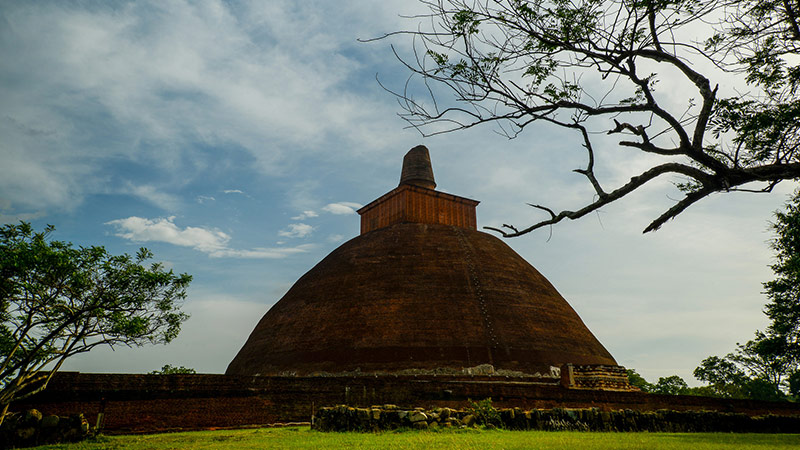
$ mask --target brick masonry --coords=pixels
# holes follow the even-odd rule
[[[362,208],[358,212],[361,217],[361,234],[398,223],[417,223],[450,225],[474,230],[477,229],[476,212],[477,201],[413,185],[401,185]]]
[[[100,411],[104,413],[104,433],[114,434],[238,427],[285,422],[309,421],[314,411],[321,407],[343,404],[361,408],[377,404],[393,404],[406,408],[422,407],[427,408],[446,407],[460,409],[466,407],[468,399],[491,398],[497,408],[545,409],[560,408],[597,408],[602,411],[630,410],[653,411],[664,409],[679,411],[715,411],[741,413],[751,416],[771,414],[787,416],[800,416],[800,404],[683,396],[668,396],[634,392],[564,388],[558,379],[527,377],[481,376],[395,376],[261,377],[214,375],[169,375],[101,374],[66,372],[56,374],[47,390],[36,396],[12,405],[12,410],[35,408],[46,414],[67,415],[82,411],[93,426]]]

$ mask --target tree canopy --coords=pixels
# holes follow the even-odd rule
[[[695,377],[708,383],[718,395],[728,397],[757,398],[771,400],[780,399],[786,396],[800,398],[800,190],[786,205],[785,211],[777,211],[772,226],[775,236],[771,243],[775,254],[775,263],[771,266],[776,278],[764,283],[765,293],[769,300],[763,311],[771,321],[765,331],[757,330],[753,339],[737,346],[736,350],[723,357],[713,356],[706,358],[694,373]]]
[[[191,368],[187,368],[183,366],[173,366],[169,364],[165,364],[161,369],[149,372],[150,375],[165,375],[188,374],[196,374],[195,369]]]
[[[142,247],[134,258],[128,255],[114,256],[100,246],[74,248],[72,244],[50,239],[53,226],[36,233],[29,223],[0,226],[0,409],[0,422],[11,401],[31,395],[44,389],[52,376],[69,357],[89,351],[98,346],[139,346],[150,343],[168,343],[178,335],[181,323],[189,317],[179,310],[192,277],[186,274],[177,275],[157,263],[143,264],[154,255]]]
[[[574,170],[591,184],[593,194],[578,208],[560,209],[536,203],[528,204],[546,214],[544,219],[524,226],[487,227],[511,238],[566,219],[578,219],[665,176],[670,177],[682,196],[643,230],[651,232],[710,194],[737,191],[770,192],[779,182],[800,177],[798,156],[800,108],[797,90],[800,79],[800,62],[798,58],[800,1],[794,0],[422,0],[431,13],[413,18],[419,22],[415,28],[386,35],[413,35],[414,55],[397,55],[412,75],[404,89],[391,90],[400,100],[401,116],[425,135],[443,133],[492,122],[500,132],[513,139],[533,123],[545,123],[577,134],[586,153],[586,165]],[[624,151],[647,156],[648,168],[629,172],[630,181],[615,184],[601,180],[594,167],[611,159],[619,160]],[[660,80],[684,87],[659,90]],[[741,80],[741,90],[729,85],[731,80]],[[423,83],[420,90],[412,83],[415,77]],[[686,96],[677,102],[674,96],[685,91]],[[609,145],[608,136],[620,138]]]

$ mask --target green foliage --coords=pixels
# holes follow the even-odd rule
[[[758,376],[741,368],[736,364],[738,354],[734,353],[721,358],[716,356],[706,358],[694,372],[695,377],[699,380],[710,384],[706,386],[712,396],[727,398],[748,399],[771,401],[779,401],[786,400],[787,396],[783,393],[778,385],[764,378]]]
[[[476,34],[479,30],[480,20],[477,19],[477,14],[470,10],[461,10],[453,13],[453,21],[452,30],[455,34],[459,35]]]
[[[178,335],[181,324],[188,316],[179,310],[192,277],[186,274],[177,275],[157,263],[143,264],[154,256],[147,249],[140,249],[134,258],[128,255],[115,256],[98,246],[75,248],[72,244],[49,239],[54,227],[49,226],[40,232],[35,232],[29,223],[22,222],[18,225],[0,226],[0,408],[5,408],[12,401],[40,391],[67,358],[103,345],[141,346],[145,344],[168,343]]]
[[[476,418],[476,423],[479,425],[492,425],[496,427],[502,427],[502,423],[499,412],[493,407],[491,398],[486,398],[486,399],[475,402],[468,400],[470,413]]]
[[[725,397],[770,400],[797,399],[800,391],[800,313],[800,190],[787,203],[785,211],[775,212],[776,221],[771,226],[776,235],[772,242],[776,262],[771,266],[776,278],[763,284],[769,301],[763,310],[771,322],[765,331],[756,331],[755,338],[743,344],[737,344],[736,350],[722,358],[714,356],[705,359],[694,373],[696,378],[708,382],[716,394]]]
[[[628,380],[631,385],[639,388],[643,392],[652,392],[654,386],[650,383],[645,380],[641,375],[637,373],[635,369],[627,369]]]
[[[764,283],[765,291],[770,301],[766,306],[765,313],[771,321],[767,333],[783,341],[787,353],[796,365],[800,359],[800,190],[787,204],[785,212],[778,211],[775,216],[776,220],[772,227],[776,234],[776,238],[772,241],[772,247],[775,252],[776,262],[771,267],[776,276],[774,280]]]
[[[633,386],[638,387],[642,392],[658,394],[673,395],[715,396],[715,393],[707,387],[689,387],[687,383],[678,375],[674,375],[666,377],[660,377],[655,384],[649,382],[633,369],[627,369],[629,383]]]
[[[665,377],[660,377],[651,392],[659,394],[674,395],[686,395],[689,390],[689,386],[682,378],[676,375]]]
[[[509,238],[568,219],[578,219],[624,197],[663,175],[672,177],[683,197],[652,221],[643,231],[654,231],[698,201],[714,193],[760,189],[767,192],[782,181],[800,178],[800,58],[800,7],[795,0],[507,0],[480,2],[461,0],[421,1],[431,10],[410,30],[385,36],[413,36],[414,54],[401,60],[414,76],[420,76],[419,89],[410,80],[399,93],[401,116],[424,135],[440,134],[492,122],[501,134],[513,139],[534,121],[561,128],[564,133],[577,133],[587,154],[586,166],[576,169],[595,190],[580,208],[557,209],[534,203],[548,217],[523,228],[513,225],[489,228]],[[594,172],[595,164],[610,164],[601,160],[618,153],[600,134],[620,135],[618,145],[653,163],[609,188]],[[658,81],[669,76],[671,93],[657,92]],[[731,75],[739,77],[741,86],[728,86]],[[430,96],[430,103],[413,96],[420,91]],[[675,96],[686,93],[685,101],[675,101]]]
[[[744,398],[741,386],[746,382],[747,378],[742,370],[728,358],[721,358],[714,355],[703,360],[700,366],[695,369],[693,374],[698,380],[703,381],[709,384],[715,396],[730,398]]]
[[[196,371],[192,368],[188,368],[181,366],[176,367],[169,364],[165,364],[160,370],[149,372],[149,374],[154,375],[161,375],[184,374],[196,374]]]
[[[796,371],[791,374],[787,377],[787,382],[789,389],[789,395],[796,399],[800,398],[800,371]]]

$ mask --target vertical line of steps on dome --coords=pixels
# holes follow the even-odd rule
[[[469,273],[469,277],[474,287],[485,329],[491,342],[487,346],[489,354],[489,364],[493,364],[492,348],[499,348],[499,341],[494,331],[493,324],[488,312],[484,294],[476,266],[474,262],[472,250],[462,230],[458,227],[453,227],[459,239],[459,243],[462,249]]]

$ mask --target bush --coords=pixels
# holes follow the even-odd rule
[[[491,398],[486,399],[475,402],[468,400],[470,413],[475,417],[477,425],[492,425],[497,427],[501,427],[503,426],[499,412],[493,407]]]

